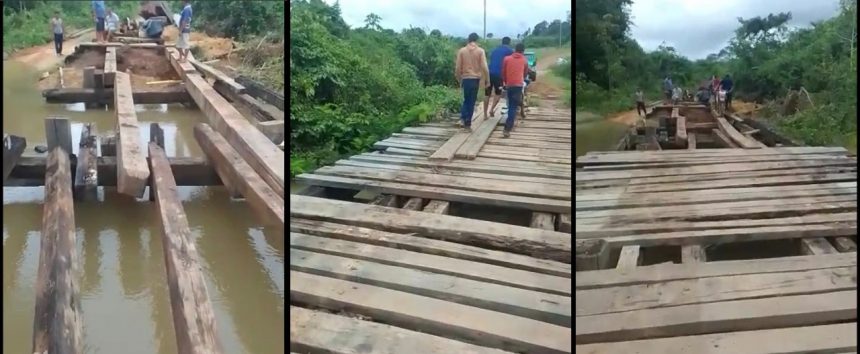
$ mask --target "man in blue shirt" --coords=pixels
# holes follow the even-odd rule
[[[163,25],[166,20],[164,17],[152,17],[147,19],[142,26],[144,30],[147,37],[151,39],[157,39],[161,38],[163,30]]]
[[[192,10],[190,0],[184,0],[184,6],[181,12],[179,25],[180,33],[179,39],[177,40],[176,47],[179,51],[179,62],[185,62],[189,51],[190,33],[192,14]]]
[[[733,82],[730,75],[726,74],[720,84],[721,89],[726,91],[725,104],[725,108],[727,112],[731,106],[731,102],[733,93]]]
[[[484,112],[484,117],[493,117],[495,108],[500,100],[502,89],[502,81],[501,77],[502,65],[504,58],[510,55],[514,52],[510,46],[511,39],[508,37],[504,37],[501,45],[493,50],[490,55],[489,66],[489,75],[490,81],[485,89]],[[489,107],[490,96],[495,92],[495,96],[491,107]]]
[[[98,43],[103,43],[106,37],[105,26],[105,5],[103,0],[94,0],[90,2],[92,7],[92,12],[96,25],[96,39]]]

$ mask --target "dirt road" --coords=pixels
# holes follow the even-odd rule
[[[62,51],[63,57],[59,57],[55,54],[55,50],[53,42],[38,46],[27,48],[14,53],[9,59],[28,65],[38,71],[48,71],[60,64],[66,55],[73,53],[75,48],[79,43],[92,41],[95,33],[91,31],[74,38],[64,41]]]

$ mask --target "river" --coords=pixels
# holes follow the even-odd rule
[[[614,150],[620,139],[627,133],[628,126],[608,120],[603,117],[593,114],[585,112],[576,112],[575,121],[576,119],[576,134],[575,138],[576,146],[576,156],[581,156],[591,151],[603,151]]]
[[[115,188],[100,188],[100,202],[75,204],[76,231],[84,345],[86,353],[167,354],[177,353],[170,309],[159,226],[154,203],[127,199],[116,194]],[[180,187],[179,191],[200,259],[216,318],[219,338],[226,353],[285,353],[285,295],[284,234],[261,227],[244,202],[230,200],[222,187]],[[28,353],[31,349],[35,296],[34,288],[38,262],[44,187],[3,187],[3,353]],[[82,105],[45,104],[34,84],[39,75],[12,61],[3,61],[3,132],[27,138],[26,155],[38,155],[32,148],[45,142],[43,119],[48,116],[65,116],[72,121],[73,146],[76,151],[82,124],[93,122],[102,134],[116,125],[112,111],[84,110]],[[142,142],[148,140],[150,123],[157,121],[165,131],[165,148],[168,156],[201,157],[202,153],[193,136],[193,124],[206,120],[201,112],[176,105],[137,106]]]

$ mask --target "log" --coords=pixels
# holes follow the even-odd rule
[[[229,181],[238,193],[242,195],[264,224],[274,226],[283,232],[284,226],[284,204],[283,193],[279,194],[274,190],[257,174],[251,168],[233,148],[229,145],[225,139],[206,124],[200,123],[194,127],[194,135],[199,144],[224,181]]]
[[[208,295],[204,277],[195,244],[178,194],[176,185],[171,172],[170,165],[163,150],[154,143],[149,143],[149,151],[153,180],[156,206],[162,231],[162,242],[167,274],[167,280],[178,352],[192,354],[221,353],[221,347],[218,341],[215,317]]]
[[[274,190],[277,195],[284,196],[284,151],[281,150],[257,129],[250,124],[235,108],[215,91],[199,74],[189,74],[185,76],[186,86],[194,100],[208,118],[210,123],[215,130],[220,133],[256,173]]]
[[[74,196],[76,200],[89,201],[97,201],[98,182],[97,151],[98,146],[95,123],[88,123],[81,129],[81,136],[79,144],[79,154],[78,152],[74,187]]]
[[[117,157],[118,162],[117,175],[117,189],[119,193],[139,198],[143,196],[150,173],[141,144],[138,123],[131,92],[131,84],[129,74],[117,72],[115,82],[115,101],[114,106],[116,111],[118,140]]]
[[[39,262],[35,289],[36,297],[32,344],[32,353],[83,353],[83,346],[80,311],[80,299],[77,278],[77,255],[76,250],[74,212],[72,196],[71,171],[69,153],[59,146],[54,146],[48,156],[48,167],[45,176],[46,182]]]
[[[64,89],[48,89],[42,91],[42,95],[46,100],[47,103],[76,103],[81,102],[113,105],[114,89],[105,89],[100,92],[94,89],[74,88],[66,88]],[[132,91],[132,100],[137,104],[181,103],[193,102],[193,100],[185,88],[181,86],[176,87],[156,90]]]
[[[26,148],[26,139],[22,137],[11,135],[5,135],[3,143],[3,182],[5,183],[7,179],[10,175],[17,163]]]
[[[169,160],[177,184],[183,186],[219,186],[223,184],[214,168],[204,158],[172,157]],[[13,169],[9,178],[4,185],[9,186],[40,186],[44,185],[47,158],[41,156],[33,157],[27,156],[20,159],[18,164]],[[116,186],[117,168],[117,157],[103,156],[96,158],[98,186]],[[71,161],[72,170],[76,170],[77,166],[75,161]]]

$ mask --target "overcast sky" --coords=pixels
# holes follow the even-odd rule
[[[437,29],[446,34],[464,37],[473,32],[483,35],[483,8],[484,0],[339,0],[343,19],[352,27],[362,27],[367,15],[372,12],[382,17],[381,26],[399,31],[410,26],[423,28],[428,30]],[[495,37],[509,36],[515,38],[517,33],[521,33],[543,20],[550,22],[555,19],[566,19],[567,11],[571,11],[571,2],[567,0],[487,0],[487,33],[493,33]],[[336,0],[324,0],[330,4],[334,4]]]
[[[831,17],[838,12],[838,0],[634,0],[631,10],[633,24],[631,34],[645,50],[654,50],[664,41],[675,48],[679,53],[692,59],[700,59],[725,47],[738,26],[737,17],[748,18],[786,11],[791,11],[793,18],[789,24],[793,26],[808,26],[810,22]],[[362,27],[367,15],[372,12],[380,16],[382,27],[399,31],[410,26],[424,28],[428,30],[438,29],[444,33],[464,37],[473,32],[483,34],[483,0],[340,0],[343,19],[352,27]],[[487,0],[487,33],[493,33],[496,37],[509,36],[513,37],[543,20],[563,19],[571,8],[570,0]],[[324,0],[332,5],[337,0]]]

